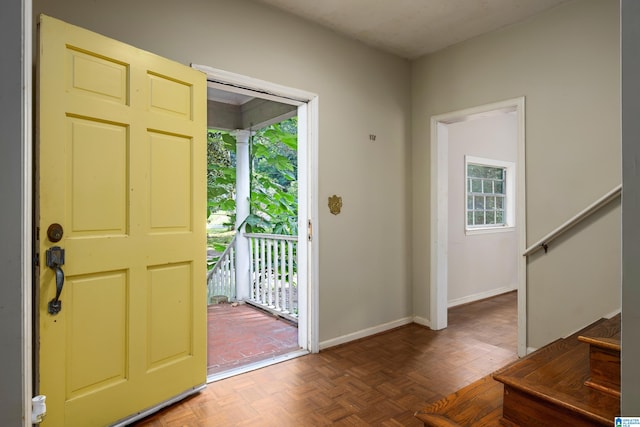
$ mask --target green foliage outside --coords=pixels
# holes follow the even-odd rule
[[[258,130],[250,140],[251,189],[250,214],[245,222],[247,232],[292,235],[297,234],[297,116]],[[222,252],[228,243],[230,231],[234,230],[236,218],[235,185],[236,143],[235,138],[228,131],[208,130],[208,195],[207,218],[213,213],[224,212],[228,217],[228,221],[224,223],[221,238],[210,236],[207,243],[218,252]]]
[[[259,130],[253,136],[250,150],[251,178],[251,187],[250,214],[246,221],[248,232],[293,235],[297,234],[297,212],[298,206],[297,189],[297,117],[295,117]]]

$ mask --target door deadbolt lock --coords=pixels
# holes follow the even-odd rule
[[[48,227],[47,232],[47,236],[49,240],[53,243],[59,242],[62,238],[63,234],[63,228],[60,224],[56,223],[53,223]]]

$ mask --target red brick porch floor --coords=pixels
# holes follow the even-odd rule
[[[297,326],[288,321],[276,317],[247,304],[234,305],[223,303],[208,306],[208,374],[211,375],[239,368],[298,350],[298,333]]]

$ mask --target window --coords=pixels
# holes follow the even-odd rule
[[[514,209],[515,205],[513,192],[515,175],[514,171],[515,167],[514,163],[466,156],[465,160],[466,180],[466,227],[467,233],[477,230],[496,231],[501,228],[514,227]]]
[[[480,226],[503,226],[505,223],[505,189],[506,169],[501,167],[497,167],[468,163],[467,166],[467,227]]]

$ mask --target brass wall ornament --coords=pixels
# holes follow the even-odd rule
[[[328,198],[328,203],[329,209],[332,214],[337,215],[341,212],[342,204],[342,197],[335,195],[332,196]]]

